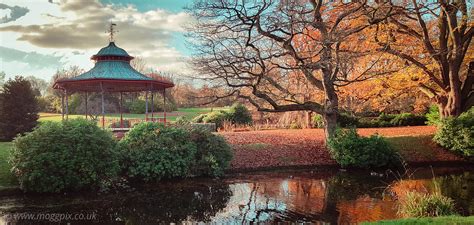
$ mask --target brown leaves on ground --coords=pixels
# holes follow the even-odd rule
[[[231,169],[246,169],[275,167],[294,166],[329,165],[338,165],[330,156],[324,142],[324,133],[322,129],[288,129],[286,130],[272,130],[258,131],[236,132],[225,132],[219,133],[232,145],[234,152],[234,158],[231,164]],[[407,161],[411,162],[432,161],[446,161],[461,160],[460,158],[449,152],[437,146],[433,143],[419,143],[420,145],[425,144],[430,144],[429,148],[423,148],[422,154],[416,154],[418,150],[418,146],[404,146],[407,145],[413,145],[409,142],[404,142],[404,137],[402,142],[396,143],[402,147],[401,153]],[[379,134],[386,137],[391,137],[410,136],[406,138],[416,138],[416,136],[426,136],[422,139],[425,140],[427,135],[433,135],[437,129],[432,126],[417,126],[413,127],[375,128],[357,129],[360,134],[366,136],[378,133]],[[416,142],[416,139],[410,142]]]

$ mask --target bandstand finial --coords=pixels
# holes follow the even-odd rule
[[[111,21],[109,28],[110,29],[106,32],[109,33],[109,40],[110,42],[114,42],[114,34],[118,32],[117,30],[114,30],[114,26],[117,26],[117,24],[116,24],[112,22]]]

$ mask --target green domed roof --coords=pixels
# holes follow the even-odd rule
[[[92,69],[78,76],[72,78],[69,80],[79,80],[102,79],[109,79],[130,80],[153,80],[153,79],[142,74],[137,71],[131,67],[129,63],[124,61],[118,61],[107,60],[103,61],[98,61]]]
[[[143,74],[135,70],[130,64],[130,62],[133,58],[123,49],[116,46],[114,42],[110,42],[109,45],[103,48],[95,55],[91,59],[95,60],[95,64],[93,68],[82,74],[71,78],[63,79],[56,81],[53,87],[57,89],[62,89],[72,91],[93,91],[98,92],[102,91],[115,92],[121,91],[130,92],[141,91],[162,90],[173,87],[174,85],[171,81],[157,77],[151,77]]]
[[[114,42],[110,42],[109,45],[101,49],[100,50],[94,57],[99,56],[119,56],[130,57],[130,55],[123,49],[116,46]]]

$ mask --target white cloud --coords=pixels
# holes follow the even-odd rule
[[[119,32],[116,36],[116,44],[128,51],[131,55],[141,57],[151,66],[160,71],[179,73],[190,73],[184,62],[186,56],[171,45],[174,33],[183,32],[183,26],[193,19],[187,14],[182,12],[178,13],[172,13],[159,8],[145,12],[140,12],[133,6],[103,4],[95,0],[86,1],[80,0],[64,0],[57,4],[52,4],[45,1],[39,1],[33,0],[27,3],[20,1],[7,0],[6,4],[11,6],[28,7],[30,12],[19,19],[6,24],[0,24],[0,46],[18,49],[29,52],[34,51],[43,54],[54,54],[62,57],[63,66],[78,65],[88,70],[92,65],[89,59],[91,55],[96,53],[100,48],[106,46],[108,40],[105,31],[109,22],[112,21],[117,24]],[[56,70],[55,65],[49,65]]]

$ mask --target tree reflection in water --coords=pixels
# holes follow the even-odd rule
[[[422,176],[410,181],[384,179],[365,172],[357,173],[344,173],[334,172],[316,173],[305,170],[303,171],[271,172],[242,175],[219,180],[205,179],[194,179],[164,182],[140,188],[131,193],[111,194],[100,196],[83,195],[23,196],[0,197],[0,214],[23,213],[96,213],[98,219],[91,221],[66,221],[70,224],[125,224],[129,225],[142,224],[196,222],[230,223],[235,224],[254,222],[276,222],[281,221],[304,222],[327,222],[333,224],[345,224],[396,218],[396,205],[390,196],[385,195],[387,185],[401,189],[432,182],[431,170],[428,176]],[[470,172],[459,173],[449,172],[447,176],[436,177],[444,194],[453,198],[465,215],[473,215],[473,190],[474,178]],[[49,221],[22,220],[9,224],[50,224]]]
[[[16,213],[43,214],[48,213],[63,214],[90,214],[95,213],[97,216],[95,220],[73,221],[66,221],[71,224],[120,224],[135,225],[165,223],[178,223],[184,221],[195,221],[210,222],[210,220],[215,214],[226,206],[231,194],[228,184],[210,181],[206,183],[198,183],[186,182],[174,184],[160,185],[154,188],[146,188],[138,189],[132,193],[128,193],[100,196],[86,196],[80,195],[67,197],[59,195],[46,197],[38,196],[25,196],[12,199],[0,198],[0,204],[7,203],[10,205],[7,210],[2,210],[3,218]],[[18,221],[13,221],[8,224],[49,224],[54,221],[36,220],[22,220]]]

